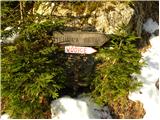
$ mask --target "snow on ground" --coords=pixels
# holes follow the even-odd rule
[[[0,117],[1,120],[5,120],[9,119],[9,115],[8,114],[4,114],[1,116]]]
[[[155,20],[154,22],[152,18],[150,18],[145,22],[147,23],[143,24],[143,29],[147,32],[152,33],[150,34],[155,33],[153,32],[159,29],[159,26],[157,22]]]
[[[20,34],[15,34],[15,33],[11,36],[6,38],[3,42],[6,43],[14,43],[14,41],[19,35]]]
[[[150,48],[144,53],[142,53],[142,56],[145,61],[146,61],[147,65],[141,68],[141,75],[133,75],[137,77],[139,81],[143,82],[143,87],[140,89],[141,93],[139,92],[130,93],[129,97],[130,99],[135,101],[138,100],[143,103],[144,108],[146,112],[146,113],[143,119],[147,119],[147,120],[151,119],[156,120],[160,119],[160,113],[159,115],[160,110],[159,97],[159,91],[156,87],[155,84],[158,79],[159,79],[160,73],[159,69],[160,61],[160,36],[156,36],[152,35],[151,39],[150,37],[151,48]],[[148,19],[146,23],[144,24],[143,28],[144,28],[146,32],[148,32],[152,34],[156,29],[157,31],[158,26],[157,26],[158,24],[151,19]]]
[[[7,27],[3,30],[5,31],[9,31],[14,28],[10,26],[8,27]]]
[[[0,38],[0,43],[3,43],[1,42],[6,43],[14,43],[15,39],[19,36],[19,33],[17,33],[13,32],[12,35],[6,38],[2,38],[4,37]],[[3,30],[5,31],[9,31],[14,28],[12,27],[7,27]]]
[[[76,99],[75,99],[68,97],[63,97],[51,102],[51,107],[52,119],[56,120],[63,119],[72,120],[79,119],[103,119],[101,118],[107,119],[111,119],[111,118],[108,107],[107,106],[103,107],[101,107],[94,103],[88,98],[90,97],[80,97]]]

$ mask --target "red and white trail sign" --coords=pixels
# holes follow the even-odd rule
[[[91,54],[96,52],[96,50],[90,47],[84,47],[70,46],[65,46],[65,53],[70,53],[83,54]]]

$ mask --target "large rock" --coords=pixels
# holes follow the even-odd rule
[[[37,10],[35,12],[36,14],[47,15],[51,15],[53,9],[55,5],[54,3],[48,2],[42,2],[39,6]],[[34,7],[34,9],[35,9],[35,8]]]
[[[137,101],[135,102],[127,99],[125,102],[125,104],[121,103],[120,101],[118,102],[114,102],[111,104],[110,105],[110,110],[113,117],[113,118],[120,119],[139,119],[143,118],[143,117],[145,114],[146,113],[143,107],[143,104],[141,102]]]
[[[104,32],[107,34],[116,34],[117,30],[118,29],[123,25],[127,26],[132,17],[134,13],[134,10],[128,5],[124,3],[114,4],[110,2],[105,2],[107,3],[104,3],[103,7],[97,9],[96,12],[96,21],[95,26],[97,30],[97,31]]]
[[[131,2],[121,1],[116,1],[98,2],[100,1],[94,2],[89,2],[84,2],[43,2],[36,8],[34,13],[37,13],[43,15],[53,15],[54,18],[67,18],[68,20],[66,24],[66,26],[71,27],[76,27],[81,29],[79,30],[89,30],[85,27],[88,26],[93,26],[90,28],[95,28],[94,30],[108,34],[118,34],[117,31],[120,33],[126,32],[126,31],[119,31],[119,26],[127,26],[127,33],[128,32],[134,31],[137,36],[142,37],[144,38],[142,39],[146,39],[144,34],[142,30],[143,26],[143,21],[144,23],[147,18],[154,18],[153,20],[158,22],[159,15],[158,17],[159,2],[157,1],[144,2],[142,1]]]
[[[97,31],[102,32],[108,34],[116,34],[119,27],[123,25],[127,26],[132,17],[134,13],[134,11],[129,5],[124,2],[101,2],[101,4],[93,9],[92,6],[89,6],[90,4],[89,2],[86,2],[86,6],[84,7],[83,5],[83,10],[80,12],[79,8],[77,11],[73,10],[74,5],[72,2],[72,6],[69,2],[57,4],[46,2],[41,4],[40,4],[38,9],[36,13],[37,13],[45,15],[54,15],[52,16],[71,18],[70,20],[66,25],[70,27],[78,27],[82,29],[87,25],[94,26]],[[81,7],[81,4],[78,5]],[[88,10],[92,9],[91,10],[91,11]]]

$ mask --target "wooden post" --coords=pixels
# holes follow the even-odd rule
[[[75,60],[76,61],[74,66],[74,82],[76,83],[74,84],[73,89],[74,89],[74,94],[76,94],[77,91],[78,89],[78,82],[79,82],[79,67],[78,66],[79,65],[79,58],[77,59],[77,56],[75,57]],[[78,57],[79,57],[79,56]]]

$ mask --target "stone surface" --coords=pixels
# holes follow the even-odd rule
[[[104,6],[98,9],[97,8],[96,15],[97,15],[96,20],[96,24],[95,24],[97,31],[105,32],[107,34],[115,34],[118,28],[124,24],[124,25],[128,25],[134,13],[134,10],[128,5],[124,3],[114,4],[109,2],[105,2],[107,3],[104,3]]]
[[[53,9],[55,5],[54,3],[48,2],[42,2],[39,6],[36,12],[37,14],[46,15],[51,15]]]
[[[144,2],[142,1],[136,2],[135,1],[133,5],[128,2],[124,1],[123,2],[117,1],[109,1],[105,2],[97,2],[97,4],[101,4],[96,6],[92,4],[90,4],[94,6],[90,6],[89,2],[86,2],[86,4],[82,3],[82,5],[80,2],[78,8],[76,2],[74,7],[74,3],[66,2],[42,2],[34,13],[37,13],[45,15],[53,15],[53,17],[70,19],[66,24],[66,26],[71,27],[77,27],[83,30],[84,26],[89,25],[94,26],[95,28],[98,32],[102,32],[108,34],[117,34],[117,29],[118,29],[120,28],[118,27],[123,25],[128,27],[126,32],[134,31],[139,37],[143,37],[142,35],[143,31],[142,30],[145,19],[150,17],[157,21],[158,23],[158,17],[159,19],[158,12],[158,2],[152,1],[154,2]],[[96,7],[94,8],[91,7]]]
[[[110,110],[112,114],[111,114],[114,118],[119,119],[139,119],[143,118],[144,114],[145,116],[145,111],[143,107],[143,104],[141,102],[137,101],[135,102],[127,99],[124,105],[123,104],[122,105],[120,101],[115,103],[114,101],[111,105],[110,103]]]
[[[56,4],[48,2],[47,2],[40,4],[40,5],[36,13],[37,13],[45,15],[50,15],[48,14],[59,17],[64,17],[71,18],[69,23],[65,24],[70,27],[78,27],[82,29],[87,24],[95,27],[98,32],[102,32],[108,34],[116,34],[116,32],[119,27],[120,26],[125,25],[127,26],[132,17],[134,13],[134,11],[128,4],[121,2],[103,2],[101,6],[97,6],[94,11],[88,11],[88,7],[86,4],[85,9],[83,5],[83,8],[81,8],[85,10],[79,11],[81,10],[77,11],[73,10],[74,5],[70,6],[68,6],[70,5],[65,3]],[[47,6],[49,7],[46,7]]]
[[[64,6],[61,5],[57,7],[57,12],[53,12],[51,13],[52,15],[61,16],[66,16],[70,13],[72,12],[68,9],[62,7]]]

